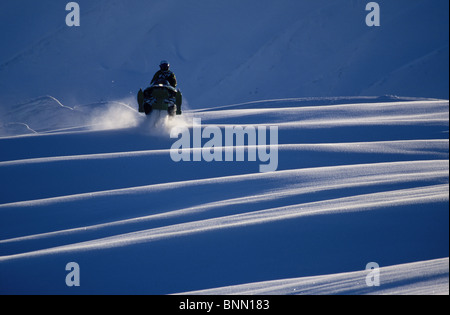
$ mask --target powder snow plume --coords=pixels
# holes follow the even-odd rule
[[[123,99],[120,100],[103,103],[92,110],[92,112],[90,115],[90,119],[89,124],[93,130],[113,129],[117,129],[134,127],[138,125],[141,117],[136,110],[129,105],[131,103],[131,99]]]

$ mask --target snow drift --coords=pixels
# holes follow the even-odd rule
[[[449,2],[445,0],[380,0],[381,27],[368,27],[365,23],[367,1],[289,0],[208,1],[143,0],[78,0],[81,10],[81,27],[68,27],[65,23],[67,0],[0,1],[0,35],[3,43],[0,62],[0,294],[449,294],[449,92]],[[278,171],[260,174],[260,161],[172,161],[170,152],[175,139],[169,137],[173,127],[192,129],[194,118],[201,119],[203,130],[211,126],[222,132],[229,126],[278,127]],[[138,114],[135,93],[148,85],[161,59],[169,59],[184,96],[183,116],[175,119],[148,117]],[[367,263],[378,264],[381,286],[366,286]],[[70,287],[65,282],[71,262],[80,267],[80,286]],[[221,150],[250,152],[249,146],[222,143]],[[184,149],[192,154],[208,150],[198,147]]]
[[[425,100],[380,102],[373,98],[362,103],[350,98],[324,99],[274,100],[240,104],[220,108],[190,111],[188,116],[201,118],[205,126],[212,124],[223,127],[229,124],[254,125],[279,125],[279,168],[277,172],[259,173],[259,162],[172,162],[169,149],[174,140],[166,133],[143,132],[143,125],[119,129],[50,132],[0,139],[0,177],[8,179],[0,198],[0,292],[5,293],[143,293],[147,294],[200,293],[292,293],[331,294],[357,293],[366,294],[391,293],[448,294],[448,175],[448,101]],[[381,268],[381,287],[365,287],[365,267],[368,262],[377,262]],[[81,287],[67,287],[65,283],[65,265],[76,261],[81,269]]]

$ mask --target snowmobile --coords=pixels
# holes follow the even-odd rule
[[[168,81],[164,80],[162,81],[158,81],[154,84],[143,91],[140,89],[138,93],[137,99],[139,106],[139,112],[144,113],[147,115],[151,114],[153,110],[168,111],[169,116],[180,115],[182,114],[181,108],[182,102],[182,95],[180,90],[175,88],[170,85]]]

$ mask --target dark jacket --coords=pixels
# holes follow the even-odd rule
[[[159,80],[167,80],[171,86],[176,87],[177,85],[177,81],[175,75],[172,71],[168,70],[160,70],[156,72],[150,84],[152,84],[151,85]]]

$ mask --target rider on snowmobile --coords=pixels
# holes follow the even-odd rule
[[[143,112],[148,116],[154,109],[163,110],[167,110],[170,116],[177,115],[181,115],[182,96],[180,90],[176,89],[177,81],[173,72],[169,70],[170,65],[168,61],[164,60],[160,63],[160,69],[154,76],[148,88],[143,91],[139,90],[138,96],[139,112]]]

